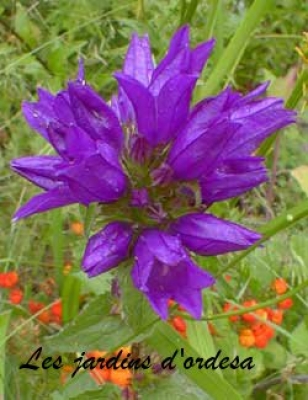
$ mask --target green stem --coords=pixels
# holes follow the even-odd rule
[[[263,235],[261,239],[253,245],[236,257],[226,266],[220,270],[217,276],[220,276],[233,267],[240,261],[246,257],[250,253],[277,233],[293,225],[300,220],[308,216],[308,200],[305,200],[295,207],[285,212],[281,215],[263,226],[260,230]]]
[[[249,42],[250,36],[266,13],[268,13],[274,2],[273,0],[255,0],[251,7],[247,12],[245,17],[242,21],[228,45],[214,68],[214,69],[207,81],[205,86],[199,89],[197,97],[201,98],[215,94],[220,87],[224,79],[230,80],[234,71],[238,64],[245,49]]]
[[[268,300],[257,304],[257,305],[249,307],[243,307],[239,305],[236,306],[241,308],[240,309],[236,311],[217,314],[210,316],[208,316],[201,319],[206,320],[214,320],[245,314],[260,309],[271,306],[280,302],[288,298],[292,297],[305,288],[308,287],[308,279],[295,288],[282,295],[278,296],[273,299]]]

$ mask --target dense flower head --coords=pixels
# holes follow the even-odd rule
[[[77,78],[69,82],[66,88],[55,95],[43,89],[38,90],[39,101],[23,103],[23,113],[29,125],[44,137],[55,150],[56,155],[29,156],[11,161],[13,170],[41,188],[43,192],[35,196],[15,213],[15,220],[51,209],[75,203],[83,204],[100,203],[104,214],[110,222],[89,240],[83,260],[84,270],[90,277],[114,268],[127,259],[133,258],[132,279],[136,287],[143,292],[156,312],[165,320],[168,316],[168,300],[171,299],[184,306],[189,313],[198,319],[202,313],[202,289],[214,284],[214,278],[195,264],[191,259],[190,252],[211,256],[244,249],[252,245],[260,238],[259,234],[236,224],[213,216],[207,210],[212,203],[238,196],[267,180],[263,159],[254,155],[261,142],[277,130],[293,122],[295,118],[294,113],[285,109],[281,99],[263,96],[269,84],[263,84],[244,96],[228,87],[216,96],[205,99],[191,107],[191,97],[198,78],[214,46],[214,39],[191,48],[189,42],[189,27],[183,26],[172,37],[167,53],[156,66],[151,53],[149,37],[133,34],[121,72],[114,74],[119,86],[118,94],[113,96],[110,104],[86,83],[81,61]]]

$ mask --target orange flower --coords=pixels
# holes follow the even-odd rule
[[[75,234],[75,235],[80,236],[84,234],[84,226],[82,222],[76,221],[77,222],[72,222],[70,226],[71,231]]]
[[[105,382],[110,380],[110,369],[104,368],[101,369],[99,363],[95,368],[89,371],[90,375],[94,379],[96,383],[100,384],[104,384]],[[96,351],[91,351],[86,354],[87,358],[93,357],[96,359],[100,358],[99,357],[108,359],[107,353],[106,351],[102,351],[94,350]]]
[[[250,329],[242,329],[240,332],[239,336],[239,340],[240,344],[244,347],[250,347],[254,346],[255,342],[255,337],[252,330]]]
[[[109,378],[111,382],[121,387],[126,387],[130,385],[132,378],[132,374],[131,370],[127,369],[121,369],[121,368],[116,370],[112,369],[110,371],[110,376]]]
[[[208,327],[210,334],[214,336],[217,335],[217,331],[213,323],[209,322],[208,323]]]
[[[291,308],[293,305],[293,300],[290,298],[288,298],[278,303],[278,308],[283,310]]]
[[[267,320],[268,318],[268,311],[266,309],[262,308],[255,310],[255,314],[260,318],[263,320]]]
[[[175,330],[176,330],[181,333],[185,333],[187,328],[186,323],[181,317],[177,316],[177,317],[172,318],[171,323]]]
[[[72,264],[70,262],[66,262],[64,265],[63,269],[63,273],[64,275],[68,275],[72,268]]]
[[[244,321],[250,323],[251,323],[255,322],[256,318],[255,317],[252,313],[246,313],[241,316]],[[247,300],[242,303],[242,305],[245,307],[252,307],[258,304],[257,303],[255,300]]]
[[[279,295],[280,295],[284,294],[287,290],[287,285],[286,281],[282,278],[278,278],[274,280],[271,285],[272,290],[273,290]]]
[[[63,386],[66,382],[69,375],[74,371],[74,367],[69,365],[64,365],[61,370],[60,381]]]
[[[59,298],[51,307],[51,312],[52,316],[51,317],[53,322],[54,322],[60,325],[62,322],[62,302]]]
[[[49,310],[45,310],[41,312],[37,317],[38,320],[44,324],[46,324],[50,323],[51,319],[51,316]]]
[[[227,303],[224,304],[223,309],[224,312],[235,311],[239,310],[238,309],[238,307],[234,306],[227,302]],[[239,320],[239,316],[237,315],[233,315],[235,316],[229,316],[229,319],[231,322],[235,322]]]
[[[9,297],[9,301],[13,304],[20,304],[23,298],[23,291],[20,289],[16,288],[11,290],[10,289]]]
[[[266,347],[268,343],[269,339],[264,335],[258,335],[256,336],[255,337],[255,345],[256,347],[261,349]]]
[[[1,273],[0,274],[0,287],[5,288],[11,288],[17,284],[19,280],[18,274],[14,271],[11,272]]]
[[[224,278],[226,282],[230,282],[232,278],[231,275],[226,274],[224,277]]]
[[[37,302],[33,300],[29,300],[28,305],[29,312],[32,314],[36,314],[38,311],[42,310],[45,306],[46,305],[40,302]]]
[[[281,324],[283,320],[283,314],[284,316],[283,310],[277,310],[275,309],[270,311],[269,316],[270,321],[271,321],[277,325],[281,325]]]

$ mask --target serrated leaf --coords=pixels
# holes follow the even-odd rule
[[[133,333],[130,327],[121,319],[119,315],[110,315],[110,310],[111,306],[109,296],[103,295],[90,302],[80,314],[69,324],[64,327],[60,333],[46,339],[44,345],[49,352],[72,352],[87,351],[97,349],[107,350],[112,349],[126,342],[127,338],[131,337]]]
[[[169,399],[184,400],[188,399],[191,400],[210,400],[210,398],[201,390],[184,376],[176,372],[169,377],[163,378],[158,380],[152,384],[140,389],[139,391],[141,398],[148,400],[171,400]]]
[[[305,193],[308,197],[308,165],[303,165],[296,168],[291,171],[291,175],[296,179],[301,188]]]

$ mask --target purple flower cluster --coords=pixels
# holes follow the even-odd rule
[[[285,109],[280,98],[259,98],[266,92],[267,84],[263,84],[245,96],[227,88],[216,96],[204,99],[193,107],[190,106],[192,94],[198,78],[214,46],[213,40],[202,43],[192,50],[189,44],[189,29],[186,25],[175,33],[165,56],[155,67],[148,38],[133,35],[126,55],[122,72],[115,74],[119,87],[118,94],[111,99],[111,106],[85,82],[82,62],[76,80],[68,83],[67,88],[54,95],[43,89],[38,90],[39,100],[34,103],[24,102],[23,112],[28,124],[37,131],[53,146],[57,155],[30,156],[13,160],[11,166],[16,172],[43,189],[43,193],[36,195],[16,212],[15,220],[51,209],[79,202],[86,206],[94,202],[101,203],[103,211],[111,222],[89,239],[82,263],[85,272],[92,277],[116,267],[122,262],[130,258],[134,259],[131,275],[135,287],[144,293],[154,310],[165,320],[168,316],[168,300],[172,299],[179,303],[195,318],[200,318],[202,313],[202,289],[214,284],[214,278],[195,264],[190,256],[190,252],[210,256],[241,250],[251,246],[260,238],[259,234],[234,223],[220,219],[205,211],[212,203],[238,196],[268,179],[262,158],[252,155],[262,141],[277,130],[293,122],[296,114]]]

